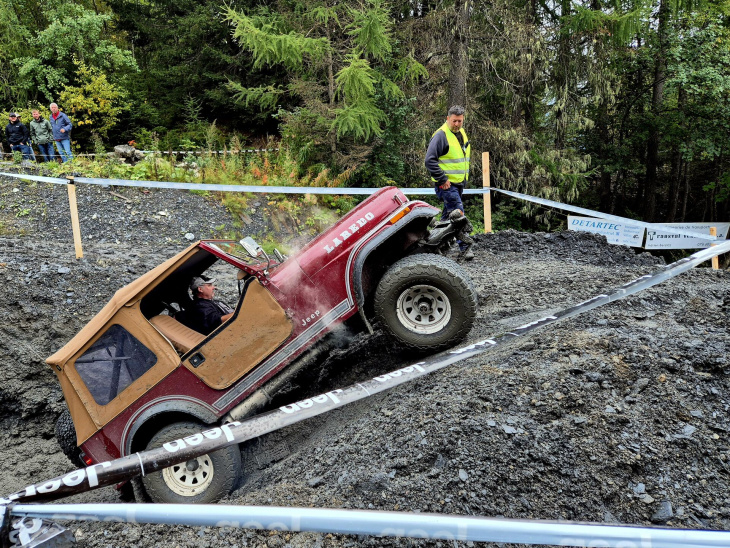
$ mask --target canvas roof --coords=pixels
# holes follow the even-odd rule
[[[126,305],[136,302],[142,293],[159,278],[164,276],[170,269],[174,268],[197,248],[201,242],[196,242],[181,252],[141,276],[131,283],[117,291],[111,299],[93,319],[74,337],[64,346],[46,360],[49,365],[63,367],[89,340],[93,338],[120,309]]]

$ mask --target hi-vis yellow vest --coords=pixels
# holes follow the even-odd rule
[[[446,135],[449,146],[447,153],[438,159],[438,165],[444,171],[450,183],[466,183],[468,179],[469,168],[470,164],[470,145],[464,129],[460,129],[464,144],[463,150],[458,140],[455,135],[449,128],[446,122],[439,129],[435,131],[432,137],[439,131],[443,131]],[[433,183],[438,181],[432,177]]]

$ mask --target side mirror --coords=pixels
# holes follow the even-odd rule
[[[244,248],[248,254],[255,258],[259,257],[260,255],[264,253],[262,247],[251,237],[247,237],[239,241]]]

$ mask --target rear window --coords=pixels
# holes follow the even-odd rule
[[[119,325],[113,325],[80,357],[75,361],[75,367],[97,404],[106,405],[127,387],[152,367],[157,361],[156,355],[143,345],[126,330]]]

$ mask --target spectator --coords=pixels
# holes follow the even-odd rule
[[[34,155],[32,149],[29,144],[30,138],[28,128],[21,122],[18,113],[12,112],[9,115],[9,122],[6,126],[5,131],[6,138],[13,152],[18,151],[23,152],[23,159],[29,160],[34,159]]]
[[[32,140],[38,147],[42,161],[47,162],[54,160],[53,135],[53,130],[50,122],[42,117],[38,110],[32,110],[33,119],[30,123],[30,136]]]
[[[73,159],[70,143],[70,132],[73,127],[67,115],[60,111],[57,103],[50,103],[51,116],[50,121],[52,127],[53,137],[62,162],[65,162]]]

